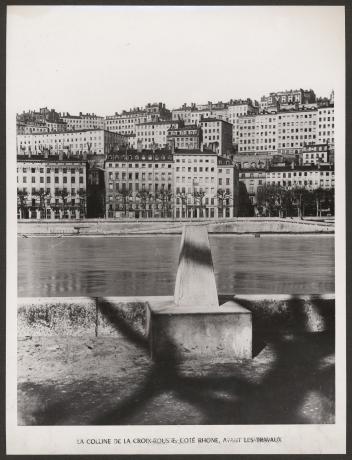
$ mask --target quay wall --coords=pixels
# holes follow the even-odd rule
[[[146,335],[146,312],[148,305],[157,305],[158,303],[173,302],[173,296],[164,296],[146,297],[63,297],[19,298],[17,308],[17,333],[19,337],[40,336],[88,336],[95,337],[114,336],[119,337],[132,333],[144,339]],[[334,329],[335,307],[335,294],[309,295],[278,295],[219,295],[219,301],[220,305],[229,300],[233,300],[253,313],[253,334],[260,330],[277,334],[278,331],[295,333],[314,332],[321,332]]]
[[[17,226],[18,235],[49,236],[68,235],[99,236],[151,234],[165,234],[172,233],[181,234],[183,226],[190,223],[193,225],[207,225],[209,233],[232,233],[236,234],[257,233],[334,233],[334,222],[319,221],[314,219],[310,220],[271,218],[237,218],[232,220],[219,220],[215,221],[197,220],[186,220],[180,221],[166,220],[134,221],[99,220],[95,219],[76,221],[53,221],[19,220]]]

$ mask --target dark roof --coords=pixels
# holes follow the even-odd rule
[[[179,154],[202,155],[217,155],[217,153],[209,149],[204,149],[204,151],[203,151],[199,149],[182,149],[176,148],[174,154]]]
[[[87,160],[86,160],[82,158],[72,156],[68,158],[63,157],[65,158],[60,159],[59,155],[48,155],[48,157],[44,157],[44,155],[33,155],[30,157],[27,155],[17,155],[17,163],[22,162],[41,162],[39,163],[48,162],[46,163],[55,162],[66,162],[64,163],[71,162],[79,162],[83,164],[87,163]]]
[[[101,128],[92,128],[90,129],[83,129],[67,131],[54,132],[56,131],[41,133],[40,133],[18,134],[21,135],[36,135],[40,136],[45,135],[61,135],[77,133],[82,132],[101,131],[103,131],[111,133],[116,134],[123,137],[127,135],[125,135],[120,133],[118,133]]]
[[[231,123],[221,119],[217,118],[209,118],[211,117],[207,118],[200,119],[200,123],[205,122],[221,122],[226,123],[231,125]]]
[[[163,149],[159,149],[154,151],[150,150],[143,150],[140,152],[134,149],[127,149],[123,150],[117,151],[107,155],[106,162],[113,161],[166,161],[168,162],[173,161],[173,156],[171,150]]]
[[[169,119],[171,120],[164,120],[154,121],[138,123],[137,122],[136,126],[145,125],[152,125],[169,124],[177,124],[178,122],[178,120],[173,120]]]
[[[195,124],[191,125],[187,125],[180,127],[172,128],[174,127],[169,128],[168,132],[169,131],[176,130],[183,130],[181,131],[188,130],[197,130],[200,128]]]
[[[268,172],[281,172],[302,171],[334,171],[334,166],[332,165],[306,165],[294,166],[294,168],[293,169],[290,165],[287,165],[283,166],[270,166],[268,170]]]

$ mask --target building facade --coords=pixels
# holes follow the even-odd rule
[[[52,154],[56,155],[62,152],[70,155],[89,154],[107,154],[113,149],[125,144],[125,138],[121,135],[100,129],[65,132],[58,132],[17,135],[17,155],[42,155],[46,149]]]
[[[330,104],[330,105],[326,107],[321,107],[318,109],[317,116],[316,143],[327,143],[333,147],[335,142],[335,134],[334,136],[335,128],[334,106]]]
[[[51,219],[79,219],[86,217],[86,162],[71,158],[63,160],[60,156],[51,156],[50,158],[38,155],[30,158],[23,156],[17,156],[17,212],[18,218]]]
[[[161,148],[165,148],[167,144],[168,132],[169,128],[176,128],[179,126],[179,122],[174,122],[170,120],[168,121],[161,121],[142,123],[136,124],[135,127],[136,132],[135,141],[138,147],[144,149]]]
[[[106,207],[106,218],[124,218],[122,217],[147,218],[172,217],[173,201],[173,157],[171,152],[167,150],[158,150],[156,151],[144,151],[140,152],[134,151],[129,151],[123,154],[119,154],[108,157],[105,163]]]
[[[302,165],[311,165],[326,164],[331,162],[329,144],[315,144],[313,145],[308,145],[302,149]]]
[[[169,128],[167,134],[167,141],[168,145],[172,146],[178,149],[198,149],[201,147],[202,135],[201,128],[197,125],[185,125],[183,126],[174,126]]]
[[[212,150],[221,156],[229,155],[233,148],[232,143],[232,125],[228,122],[219,119],[213,118],[203,118],[200,120],[200,124],[202,131],[202,140],[204,147]]]
[[[238,121],[239,117],[246,115],[253,115],[258,113],[258,107],[254,106],[251,100],[249,98],[248,100],[242,101],[243,100],[230,101],[229,105],[227,109],[228,115],[228,120],[232,124],[233,128],[232,135],[232,140],[233,144],[239,144],[239,134]]]
[[[81,111],[78,116],[71,115],[67,113],[62,116],[61,119],[66,124],[68,131],[94,130],[92,129],[104,129],[104,117],[98,116],[92,113],[83,114]]]
[[[308,90],[299,89],[297,90],[288,90],[276,92],[272,92],[267,96],[263,96],[260,101],[260,107],[262,111],[269,110],[274,107],[285,108],[293,108],[295,105],[299,107],[316,102],[316,97],[314,92],[312,89]]]
[[[238,130],[239,134],[238,145],[238,154],[255,153],[261,153],[265,152],[270,154],[291,155],[299,154],[306,145],[314,144],[317,140],[317,125],[318,109],[300,109],[294,110],[280,111],[276,113],[261,113],[254,115],[245,115],[238,118]]]
[[[185,150],[174,152],[174,171],[175,218],[223,218],[237,216],[238,212],[238,172],[230,160],[220,157],[214,152],[210,150]]]
[[[115,113],[114,115],[105,117],[105,129],[110,131],[119,133],[125,135],[136,135],[136,126],[137,124],[171,120],[171,112],[166,107],[164,103],[149,103],[143,108],[138,107],[127,111],[124,110],[120,113]]]

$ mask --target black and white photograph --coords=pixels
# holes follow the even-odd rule
[[[7,306],[7,451],[11,454],[316,454],[346,453],[345,313],[345,12],[343,6],[189,6],[12,5],[7,7],[7,74]]]

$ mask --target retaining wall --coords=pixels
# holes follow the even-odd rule
[[[19,337],[30,336],[118,336],[134,333],[146,336],[146,308],[149,304],[153,305],[174,300],[172,296],[149,297],[106,297],[102,298],[76,297],[18,298],[17,330]],[[334,329],[335,309],[335,294],[326,294],[322,295],[244,295],[240,296],[224,295],[219,296],[220,305],[231,299],[253,312],[253,332],[259,329],[263,329],[277,333],[278,330],[296,332],[321,332]]]
[[[185,223],[192,223],[192,225],[202,225],[207,224],[209,233],[334,233],[334,224],[331,222],[326,222],[311,220],[268,218],[238,218],[233,220],[219,220],[215,221],[197,220],[190,221],[186,220],[179,221],[163,220],[140,221],[136,220],[131,221],[99,220],[94,219],[78,221],[45,221],[23,220],[18,221],[17,230],[19,235],[70,235],[77,234],[75,227],[80,227],[79,233],[83,235],[97,235],[166,233],[182,233],[182,228]]]

